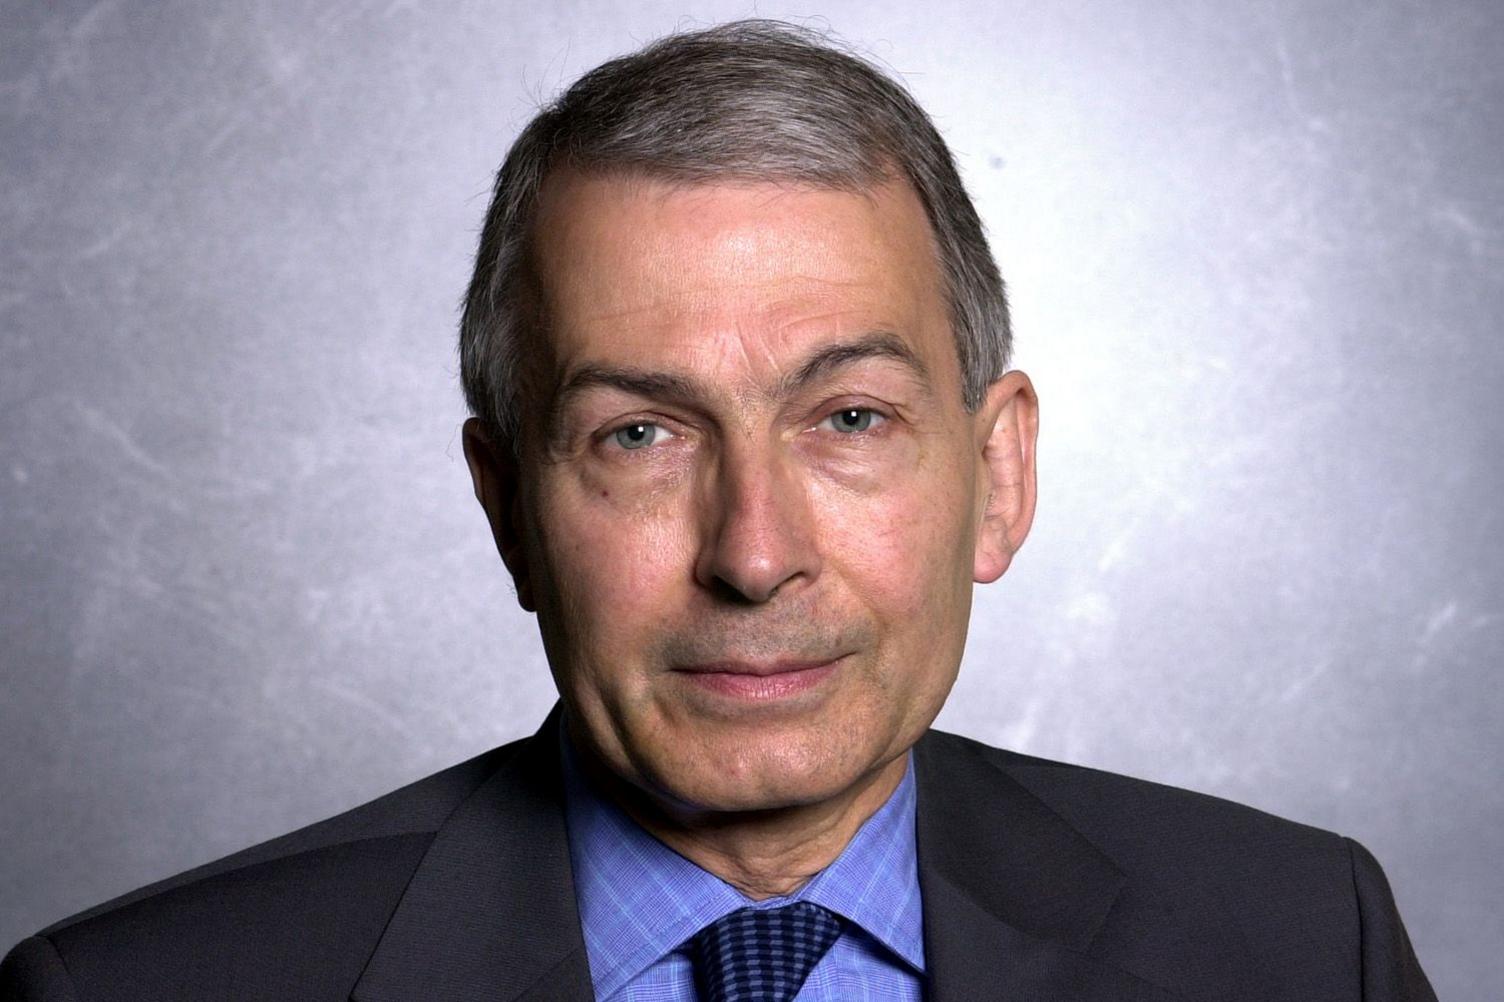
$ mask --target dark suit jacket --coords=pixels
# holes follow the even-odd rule
[[[929,997],[934,1002],[1081,1000],[1140,1002],[1199,999],[1223,1002],[1392,1002],[1435,999],[1411,950],[1380,867],[1364,849],[1347,839],[1186,791],[1014,754],[932,731],[916,745],[917,831]],[[561,804],[555,712],[534,738],[507,745],[344,814],[142,890],[60,923],[19,944],[0,968],[0,1000],[359,1000],[365,1002],[432,1002],[591,999],[591,983],[576,907]]]

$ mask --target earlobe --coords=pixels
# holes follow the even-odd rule
[[[974,581],[988,584],[1002,576],[1028,534],[1034,514],[1037,492],[1035,453],[1038,430],[1038,401],[1031,382],[1025,373],[1014,370],[990,385],[986,400],[978,414],[979,488],[986,491],[980,504],[974,566]]]
[[[486,513],[498,552],[512,577],[520,605],[527,611],[536,611],[529,570],[523,543],[523,523],[518,462],[513,450],[492,440],[479,420],[472,417],[466,420],[463,430],[464,451],[476,498]]]

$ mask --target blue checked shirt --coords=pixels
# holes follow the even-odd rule
[[[564,739],[564,772],[570,853],[582,927],[597,1002],[695,1002],[694,976],[686,942],[704,926],[743,906],[775,907],[802,899],[820,904],[847,920],[842,934],[809,975],[796,1002],[920,1002],[924,969],[922,918],[915,840],[915,788],[912,759],[899,786],[884,805],[860,829],[839,857],[791,896],[753,902],[736,889],[660,843],[584,781],[568,741]]]

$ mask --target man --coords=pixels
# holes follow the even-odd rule
[[[1202,796],[1008,753],[928,730],[957,676],[974,584],[1001,577],[1028,532],[1035,501],[1036,399],[1026,375],[1006,369],[1009,337],[1002,283],[945,145],[912,99],[872,68],[795,29],[754,21],[672,38],[588,74],[524,130],[499,173],[462,324],[466,457],[521,604],[536,613],[562,704],[538,733],[343,815],[87,912],[20,944],[0,976],[4,999],[760,999],[1403,1000],[1432,998],[1377,864],[1356,843]]]

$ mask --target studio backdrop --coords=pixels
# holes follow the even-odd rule
[[[1495,999],[1504,978],[1504,692],[1497,675],[1504,632],[1504,337],[1504,8],[1492,0],[989,2],[328,3],[8,2],[0,20],[0,942],[141,884],[328,815],[535,728],[555,698],[533,619],[519,609],[467,480],[454,346],[457,312],[494,169],[537,104],[602,59],[672,30],[758,13],[833,31],[907,82],[952,144],[990,233],[1015,309],[1018,356],[1042,397],[1041,497],[1034,534],[1005,578],[978,591],[963,673],[939,726],[1017,749],[1194,788],[1359,838],[1384,862],[1423,963],[1444,1000]]]

